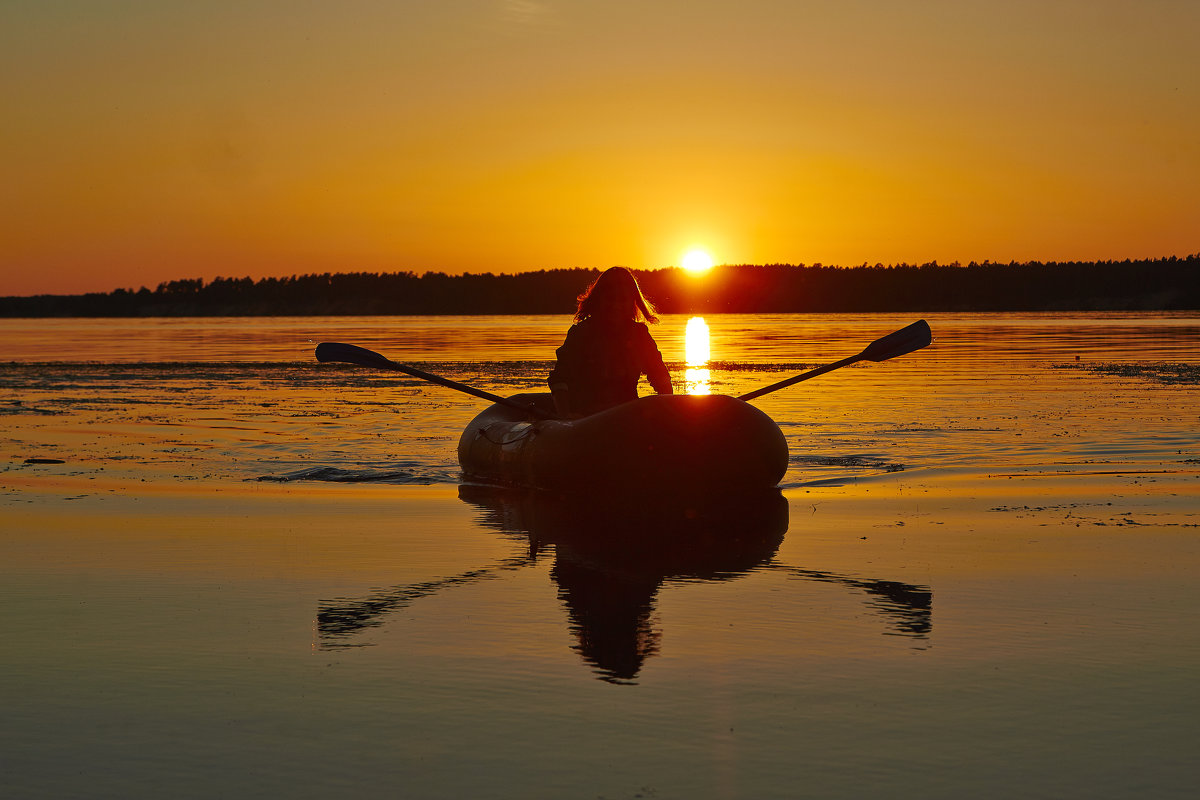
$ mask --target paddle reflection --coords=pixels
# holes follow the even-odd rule
[[[706,508],[647,504],[626,508],[575,502],[541,494],[463,484],[459,498],[481,509],[480,523],[523,544],[521,553],[487,567],[444,578],[377,591],[361,599],[323,602],[318,611],[318,635],[322,648],[354,647],[357,633],[381,623],[386,614],[453,586],[497,578],[546,556],[554,558],[550,573],[567,613],[576,652],[601,680],[616,683],[633,683],[645,661],[661,650],[662,633],[655,616],[656,595],[664,582],[732,580],[756,570],[778,571],[796,579],[836,584],[866,594],[868,607],[887,622],[888,634],[925,640],[931,631],[932,594],[926,587],[793,567],[778,562],[775,557],[789,526],[789,505],[778,489],[726,500]]]

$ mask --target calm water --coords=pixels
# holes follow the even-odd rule
[[[1199,726],[1200,527],[1200,316],[1182,315],[932,315],[933,346],[892,362],[850,367],[756,400],[785,430],[793,460],[781,493],[697,516],[675,509],[604,510],[461,485],[453,445],[481,401],[403,376],[313,361],[316,341],[346,341],[499,394],[540,389],[567,321],[559,317],[0,320],[11,362],[0,364],[0,587],[2,796],[586,797],[1191,797]],[[702,381],[708,390],[736,395],[848,355],[912,319],[886,316],[707,316],[711,353]],[[680,387],[688,380],[683,317],[667,317],[654,333]]]
[[[103,468],[107,475],[172,470],[171,478],[286,478],[301,470],[325,470],[324,477],[453,484],[459,479],[453,446],[465,422],[484,406],[478,399],[398,374],[316,363],[311,353],[318,341],[346,341],[500,395],[542,389],[566,323],[562,317],[319,318],[108,320],[0,320],[12,363],[0,367],[6,414],[20,419],[12,447],[32,457],[63,458],[80,470]],[[848,368],[755,401],[786,431],[796,467],[784,485],[875,474],[879,467],[984,473],[1016,469],[1075,469],[1099,464],[1165,464],[1195,442],[1196,412],[1190,391],[1200,359],[1200,318],[1186,316],[942,315],[934,317],[934,345],[897,361]],[[723,315],[709,317],[711,361],[706,365],[709,391],[737,395],[850,354],[912,319],[880,316]],[[686,384],[684,317],[667,317],[654,332],[678,386]]]

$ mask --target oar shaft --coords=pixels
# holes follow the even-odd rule
[[[524,410],[528,410],[525,406],[495,394],[427,372],[411,366],[389,361],[389,368],[406,374],[492,402],[514,407]]]
[[[862,359],[862,355],[856,355],[831,364],[826,365],[739,396],[735,399],[748,401],[795,384],[824,374],[856,362]]]

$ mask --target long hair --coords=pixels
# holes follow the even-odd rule
[[[580,322],[591,317],[607,317],[652,323],[659,322],[656,310],[651,302],[644,297],[633,273],[624,267],[612,267],[604,272],[577,298],[578,304],[574,320]]]

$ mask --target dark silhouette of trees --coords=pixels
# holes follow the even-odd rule
[[[664,313],[717,313],[1141,310],[1200,310],[1200,259],[1200,255],[1135,261],[936,264],[843,267],[787,264],[719,266],[699,278],[676,268],[635,272],[645,291]],[[107,293],[0,298],[0,317],[86,316],[397,315],[440,314],[564,314],[572,312],[576,296],[600,273],[594,269],[557,269],[513,274],[377,273],[329,273],[254,280],[250,278],[182,279],[160,283],[153,291],[120,289]]]

